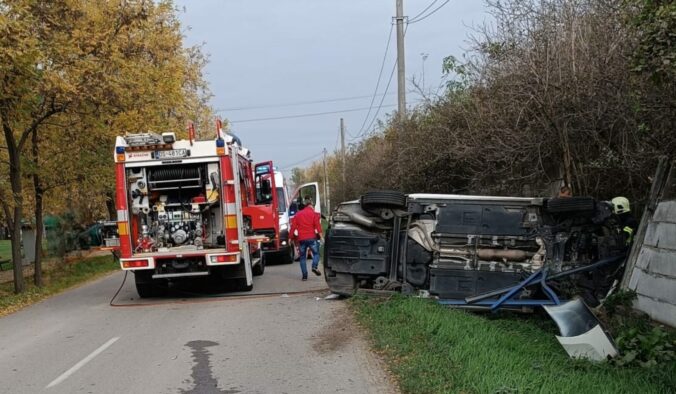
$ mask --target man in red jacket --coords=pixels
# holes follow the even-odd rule
[[[319,259],[319,245],[317,239],[322,237],[322,231],[320,221],[320,215],[315,212],[313,206],[313,201],[309,198],[305,198],[304,205],[306,206],[296,214],[291,222],[291,233],[299,244],[300,259],[300,263],[303,281],[307,280],[307,270],[306,263],[307,249],[310,248],[312,252],[312,271],[316,276],[322,275],[318,269]]]

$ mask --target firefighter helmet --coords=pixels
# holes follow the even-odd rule
[[[616,197],[611,200],[613,207],[613,209],[614,213],[618,215],[623,213],[630,212],[630,204],[629,200],[625,197]]]

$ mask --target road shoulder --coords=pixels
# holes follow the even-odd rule
[[[313,340],[312,347],[315,352],[322,354],[344,351],[352,353],[360,371],[363,371],[363,377],[368,383],[368,393],[389,393],[396,394],[400,393],[394,375],[390,372],[384,359],[376,352],[371,340],[368,335],[366,329],[358,322],[354,310],[344,301],[337,300],[326,302],[343,303],[335,309],[331,318]]]

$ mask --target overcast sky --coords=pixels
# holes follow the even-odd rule
[[[185,9],[180,14],[187,45],[203,44],[210,61],[205,72],[213,95],[212,103],[222,117],[232,121],[232,129],[252,151],[255,161],[271,160],[288,175],[291,167],[308,165],[326,147],[330,152],[338,147],[339,119],[344,117],[348,133],[346,140],[357,134],[364,123],[376,85],[395,9],[395,0],[177,0],[178,6]],[[426,88],[432,90],[440,84],[442,59],[450,54],[459,58],[469,45],[467,40],[473,26],[479,25],[490,19],[482,0],[453,0],[421,22],[409,24],[406,36],[406,73],[409,91],[413,89],[411,79],[421,81],[424,74]],[[394,64],[396,53],[396,36],[394,28],[378,94],[383,94]],[[378,117],[382,119],[396,107],[396,72]],[[431,4],[432,0],[404,0],[404,14],[411,18]],[[349,112],[274,120],[252,121],[247,120],[311,114],[344,110]],[[409,92],[406,99],[411,104],[420,99],[420,94]],[[374,115],[382,96],[377,96],[370,117]],[[446,1],[438,0],[430,11]]]

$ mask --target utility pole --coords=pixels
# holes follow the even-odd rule
[[[404,121],[406,118],[406,100],[405,95],[406,91],[405,70],[404,29],[404,23],[403,0],[396,0],[396,10],[397,44],[397,60],[398,82],[398,110],[397,117],[399,121],[397,124],[397,144],[401,144],[402,137],[404,133],[403,127]],[[396,160],[395,169],[397,175],[401,173],[400,163],[402,162],[402,149],[396,149],[398,160]]]
[[[405,73],[405,61],[404,38],[404,25],[403,4],[403,0],[396,0],[396,15],[397,39],[397,60],[398,82],[398,116],[400,120],[404,119],[406,111],[406,103],[405,92],[406,88]]]
[[[326,160],[327,150],[328,149],[324,148],[323,152],[323,156],[324,178],[324,190],[326,211],[327,215],[329,215],[331,211],[330,208],[329,185],[329,181],[327,171],[327,162]]]
[[[344,119],[340,117],[340,129],[341,145],[342,167],[342,200],[345,201],[346,191],[345,193],[346,183],[346,159],[345,136],[345,132]]]
[[[425,93],[425,62],[427,59],[429,55],[428,53],[421,53],[422,61],[422,86],[423,96]]]

